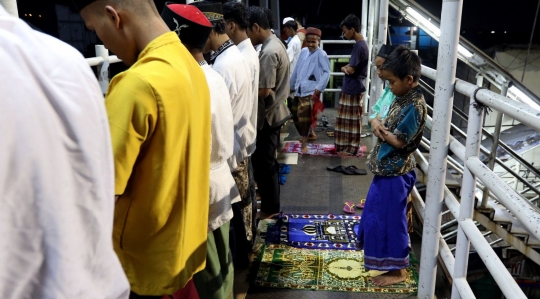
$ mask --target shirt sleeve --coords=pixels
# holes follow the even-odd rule
[[[397,137],[401,139],[407,143],[410,143],[412,139],[417,133],[420,128],[420,125],[422,121],[422,116],[420,111],[415,108],[414,104],[410,104],[402,110],[401,114],[401,121],[394,130],[393,133]]]
[[[318,64],[321,69],[320,78],[320,79],[316,87],[316,89],[322,92],[323,92],[328,84],[330,76],[330,63],[328,58],[325,52],[321,50],[320,49],[321,53],[320,52],[318,56]]]
[[[360,62],[360,56],[359,58],[360,50],[359,43],[357,42],[354,46],[351,55],[349,66],[356,68],[357,68]]]
[[[259,84],[259,88],[274,88],[276,85],[276,75],[278,63],[276,55],[266,53],[263,51],[260,57],[260,67]]]
[[[152,89],[148,83],[134,74],[127,72],[115,77],[111,82],[105,102],[109,120],[114,157],[115,175],[115,194],[120,195],[124,193],[128,181],[131,175],[142,145],[152,133],[156,125],[158,112],[155,96]]]
[[[296,66],[292,72],[290,80],[290,90],[295,90],[296,88],[296,81],[298,78],[298,74],[299,70],[303,63],[304,62],[300,62],[303,61],[303,52],[301,52],[297,62]]]

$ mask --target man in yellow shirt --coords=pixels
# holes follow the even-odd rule
[[[87,27],[95,31],[107,48],[119,56],[130,68],[112,79],[106,97],[106,107],[109,115],[115,164],[115,190],[117,197],[115,212],[113,236],[114,248],[122,264],[131,285],[132,297],[171,295],[185,287],[195,273],[203,269],[205,265],[209,201],[210,135],[210,95],[203,71],[180,41],[175,33],[170,31],[151,0],[75,0]]]

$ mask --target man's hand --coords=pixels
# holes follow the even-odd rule
[[[321,92],[319,90],[315,89],[314,94],[315,95],[319,97]]]
[[[386,139],[385,139],[389,132],[388,128],[384,126],[384,125],[378,116],[370,121],[372,129],[372,130],[375,136],[384,141],[386,141]]]
[[[350,65],[345,65],[347,66],[343,66],[341,69],[341,71],[347,75],[351,75],[350,74],[348,70],[348,66]]]

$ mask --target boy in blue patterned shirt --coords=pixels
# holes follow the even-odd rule
[[[416,163],[412,154],[417,148],[422,138],[427,112],[426,104],[418,82],[421,72],[421,61],[417,55],[405,47],[399,47],[389,55],[383,67],[383,76],[389,81],[391,91],[396,97],[390,108],[385,121],[386,130],[376,134],[378,141],[368,157],[368,167],[375,175],[367,196],[366,202],[358,232],[359,241],[364,250],[365,269],[382,271],[386,273],[372,278],[374,284],[380,286],[386,286],[404,281],[406,277],[405,269],[409,266],[409,240],[406,215],[407,198],[416,181],[416,175],[414,170]]]

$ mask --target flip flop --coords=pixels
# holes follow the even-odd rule
[[[366,199],[361,199],[359,204],[356,205],[356,208],[360,209],[364,209],[365,205]]]
[[[372,135],[371,134],[371,133],[363,133],[361,134],[361,138],[367,137]]]
[[[344,206],[343,211],[345,213],[350,214],[354,214],[355,212],[354,206],[355,208],[355,206],[353,202],[347,201]]]
[[[334,137],[334,131],[327,131],[326,133],[328,137]]]
[[[353,165],[346,167],[345,169],[353,173],[351,174],[358,175],[367,175],[367,171],[364,169],[360,169]]]
[[[337,172],[342,173],[343,173],[343,166],[341,165],[333,167],[330,166],[328,166],[325,168],[329,171]]]
[[[341,165],[333,167],[330,166],[327,166],[327,170],[345,174],[350,175],[354,175],[354,172],[353,172],[345,167]]]

